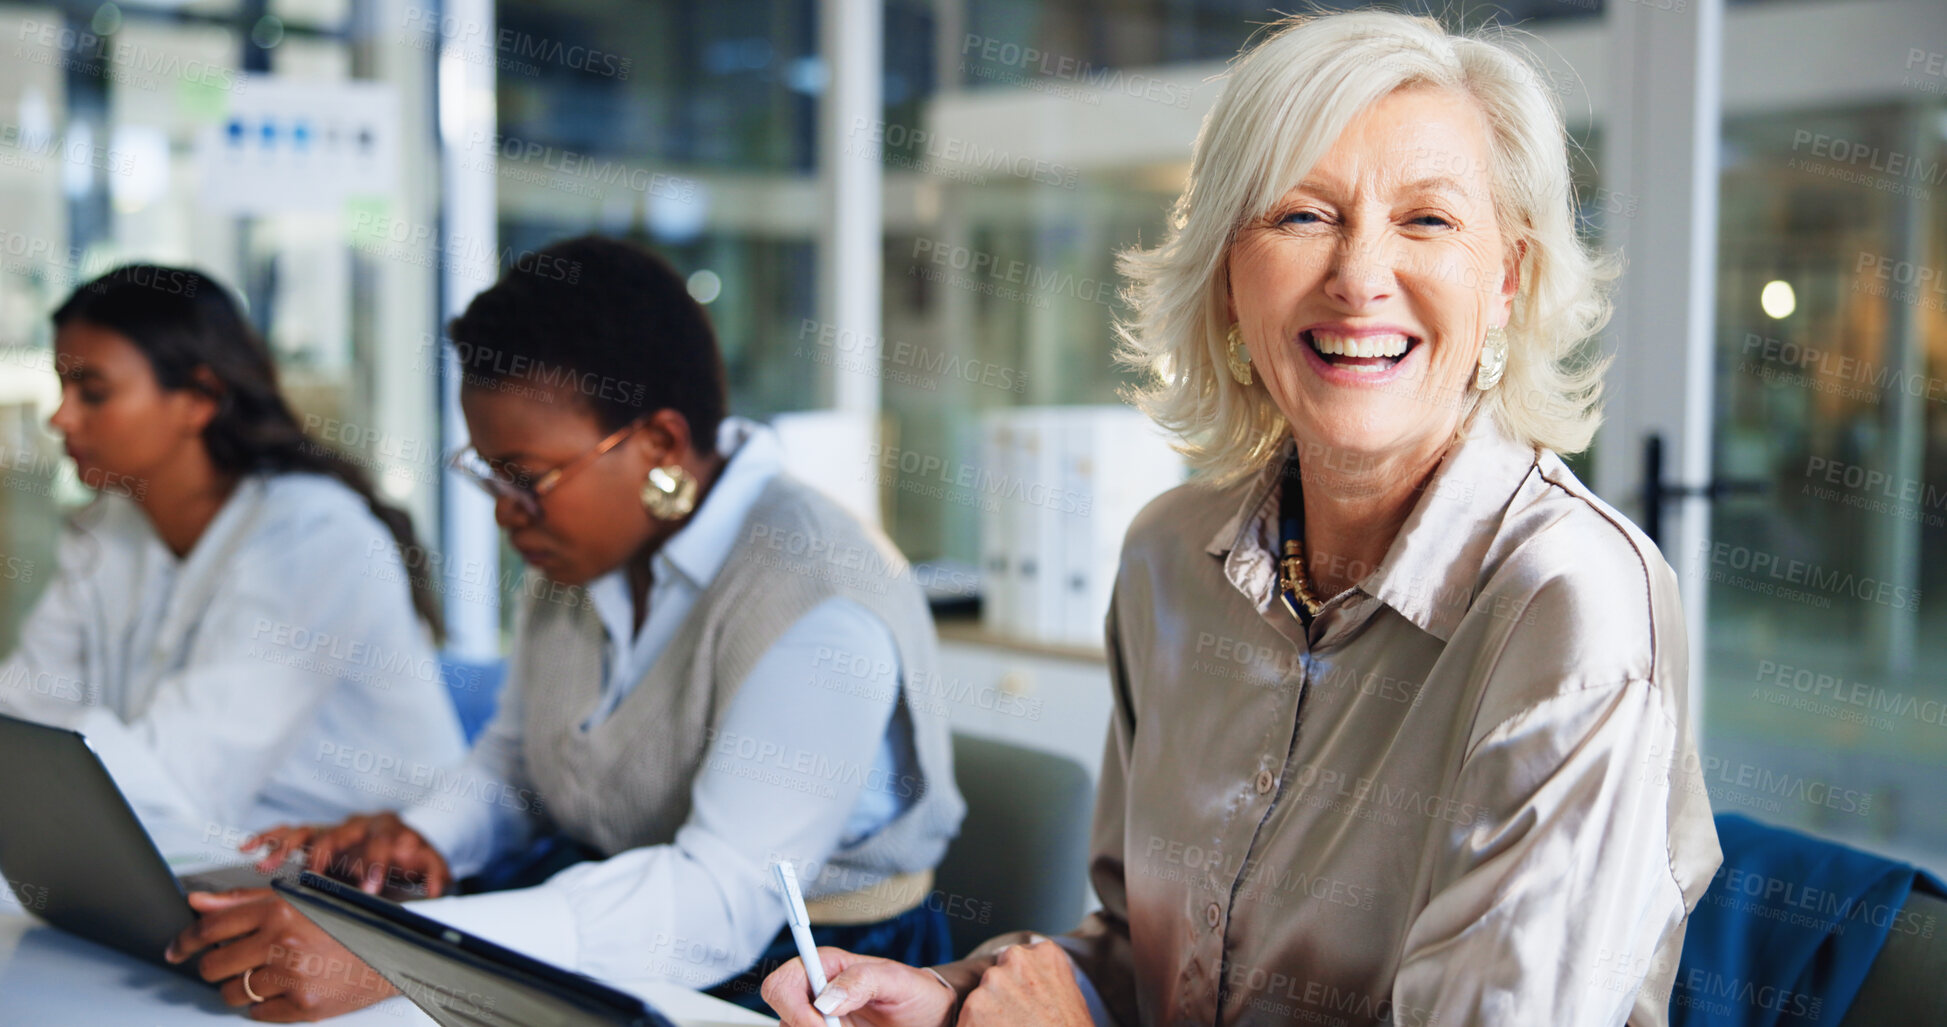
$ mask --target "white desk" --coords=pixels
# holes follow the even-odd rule
[[[254,1022],[223,1003],[213,988],[47,926],[9,904],[0,904],[0,1027],[166,1027],[223,1023],[235,1026]],[[743,1027],[747,1025],[775,1025],[776,1021],[675,985],[653,983],[629,988],[683,1027]],[[433,1021],[403,998],[396,998],[367,1009],[325,1022],[342,1027],[432,1027]]]

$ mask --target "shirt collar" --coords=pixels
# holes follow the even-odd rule
[[[782,443],[774,429],[739,416],[722,420],[717,436],[717,451],[728,459],[723,469],[692,517],[666,541],[651,558],[654,580],[665,583],[674,575],[699,590],[712,582],[734,548],[741,527],[761,492],[783,468]],[[588,596],[611,634],[628,637],[618,626],[630,623],[631,613],[625,571],[619,568],[589,583]]]
[[[1534,467],[1537,451],[1508,437],[1490,416],[1481,416],[1442,461],[1379,565],[1355,586],[1441,641],[1447,641],[1471,604],[1481,568],[1513,494]],[[1272,599],[1268,591],[1274,581],[1280,474],[1296,445],[1289,441],[1278,457],[1267,465],[1245,490],[1239,510],[1211,537],[1205,552],[1226,559],[1226,572],[1262,608]]]
[[[743,524],[762,491],[783,468],[784,455],[781,440],[772,428],[746,418],[728,417],[721,423],[717,438],[717,449],[728,461],[694,515],[662,545],[654,559],[658,570],[672,569],[700,588],[714,579],[736,544]]]

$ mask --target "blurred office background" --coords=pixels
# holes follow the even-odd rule
[[[983,418],[1006,408],[1113,403],[1124,378],[1111,361],[1115,250],[1158,238],[1224,62],[1274,10],[1247,0],[210,0],[110,3],[0,5],[0,551],[39,568],[0,590],[0,645],[50,573],[58,510],[86,499],[44,424],[56,398],[46,314],[76,283],[128,257],[199,265],[241,289],[313,426],[366,463],[465,576],[504,586],[515,561],[500,550],[484,503],[447,483],[437,460],[462,441],[441,367],[440,324],[511,261],[553,239],[592,230],[640,239],[675,262],[721,331],[736,411],[762,417],[815,411],[894,458],[810,467],[837,491],[866,492],[893,538],[916,560],[980,564],[982,501],[939,469],[980,465]],[[1609,341],[1619,360],[1610,423],[1580,469],[1615,506],[1658,532],[1690,591],[1711,791],[1717,805],[1947,868],[1947,811],[1934,794],[1947,760],[1947,194],[1947,9],[1936,0],[1753,0],[1708,7],[1722,23],[1697,47],[1681,38],[1703,0],[1511,0],[1403,6],[1525,28],[1575,137],[1582,223],[1591,237],[1626,251],[1639,288]],[[970,703],[964,726],[1096,760],[1105,697],[1100,653],[952,621],[943,627],[958,672],[1036,705]],[[345,120],[308,144],[348,146],[369,182],[240,168],[280,109]],[[504,612],[477,588],[448,594],[459,649],[491,656]],[[1650,437],[1663,441],[1662,499],[1645,504]],[[1662,306],[1703,312],[1689,331],[1660,328]]]

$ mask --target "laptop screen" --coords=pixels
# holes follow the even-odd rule
[[[0,714],[0,815],[0,870],[21,893],[34,896],[30,911],[64,930],[158,964],[169,941],[196,921],[179,884],[108,773],[82,736],[72,730],[47,726]]]

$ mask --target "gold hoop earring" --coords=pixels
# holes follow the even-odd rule
[[[1505,329],[1491,326],[1486,333],[1479,359],[1475,383],[1476,389],[1483,392],[1491,390],[1497,386],[1505,372],[1508,352],[1508,343]]]
[[[658,520],[673,521],[687,517],[696,507],[698,488],[698,480],[678,463],[652,468],[646,477],[640,492],[641,503],[650,515]]]
[[[1242,338],[1239,324],[1233,323],[1228,330],[1226,358],[1229,370],[1232,376],[1240,385],[1251,386],[1254,380],[1250,354]]]

